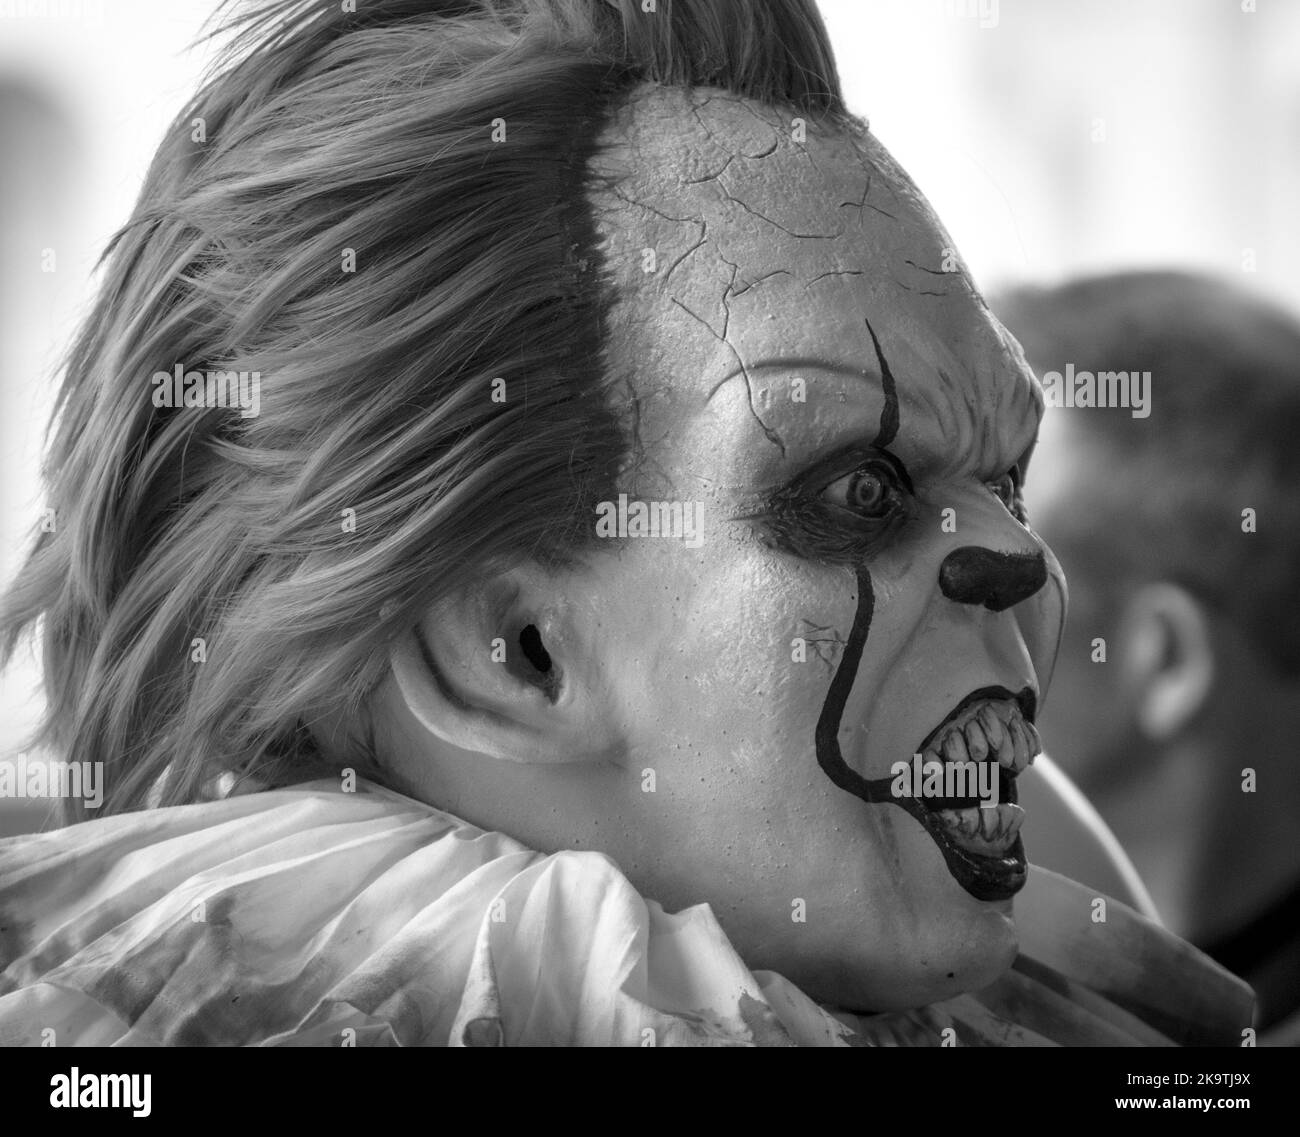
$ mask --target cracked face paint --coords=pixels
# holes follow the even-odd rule
[[[703,502],[705,541],[694,551],[673,542],[631,542],[591,565],[606,638],[603,667],[630,744],[629,769],[656,769],[659,796],[627,810],[616,858],[635,883],[670,908],[708,901],[749,963],[781,971],[824,998],[871,1009],[913,1005],[992,981],[1015,955],[1011,897],[1024,881],[1024,850],[1017,837],[990,852],[921,801],[890,796],[890,773],[980,704],[1029,718],[1049,679],[1064,613],[1064,584],[1054,558],[1023,521],[1018,496],[1043,401],[1017,346],[990,315],[927,204],[873,137],[810,123],[801,142],[789,116],[722,93],[646,90],[610,125],[593,199],[617,302],[611,326],[610,376],[634,438],[622,488],[639,499]]]
[[[673,912],[706,902],[748,966],[779,971],[820,1001],[860,1011],[914,1007],[986,985],[1008,968],[1017,950],[1009,878],[971,837],[920,802],[881,798],[893,765],[931,746],[1007,747],[1007,764],[1028,760],[1011,749],[1010,709],[1043,693],[1059,636],[1064,594],[1055,561],[1017,515],[1017,488],[1043,402],[1017,347],[988,313],[923,199],[866,131],[830,128],[718,92],[642,89],[605,128],[591,199],[615,303],[607,337],[610,396],[624,415],[631,446],[616,491],[632,501],[698,507],[701,539],[693,545],[665,531],[610,540],[562,579],[564,640],[545,645],[571,675],[586,674],[613,739],[600,760],[532,771],[520,765],[463,779],[447,807],[540,849],[594,849],[611,856],[639,891]],[[1023,558],[1042,557],[1046,583],[1008,604],[1027,579]],[[952,729],[988,715],[989,735],[958,742]],[[1014,563],[1020,584],[1008,584],[996,570]]]

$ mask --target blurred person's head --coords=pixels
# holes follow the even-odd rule
[[[1300,322],[1279,308],[1221,280],[1174,272],[1130,272],[1014,292],[994,303],[1000,317],[1019,340],[1049,395],[1028,503],[1034,526],[1057,552],[1070,579],[1071,605],[1052,698],[1043,718],[1044,743],[1091,796],[1146,876],[1157,905],[1176,929],[1206,943],[1240,925],[1284,892],[1300,870],[1296,817],[1300,804],[1300,766],[1294,749],[1300,702]],[[1110,407],[1084,392],[1107,392],[1106,372],[1128,372],[1129,380],[1109,380]]]

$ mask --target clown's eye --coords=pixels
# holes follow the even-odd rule
[[[1023,499],[1021,495],[1021,474],[1019,464],[997,479],[987,484],[1015,518],[1023,523],[1026,519]]]
[[[763,521],[767,536],[781,551],[820,562],[856,565],[882,550],[914,514],[914,490],[903,464],[886,451],[858,444],[835,452],[774,493],[765,509],[747,517]]]
[[[878,522],[888,521],[903,505],[902,489],[892,468],[884,461],[872,460],[826,486],[821,495],[823,501],[847,511],[864,520]]]

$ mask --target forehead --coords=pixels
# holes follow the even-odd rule
[[[607,267],[617,291],[611,334],[611,366],[636,404],[641,425],[667,443],[705,429],[715,437],[730,429],[756,477],[802,461],[836,442],[853,442],[884,409],[881,354],[894,377],[902,425],[894,448],[905,461],[971,466],[1015,459],[1031,439],[1041,398],[1016,345],[989,314],[926,202],[877,141],[857,126],[833,127],[719,91],[644,87],[629,98],[605,131],[595,169],[602,181],[592,197]]]

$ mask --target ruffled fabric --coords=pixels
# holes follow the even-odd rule
[[[608,857],[589,851],[543,855],[388,790],[362,783],[354,793],[322,782],[212,802],[112,817],[0,842],[0,1045],[693,1045],[1239,1045],[1252,1010],[1249,989],[1188,945],[1111,899],[1101,923],[1090,891],[1037,868],[1015,903],[1022,953],[1006,976],[984,991],[908,1012],[859,1017],[820,1006],[778,974],[747,969],[705,904],[672,915],[639,895]]]

